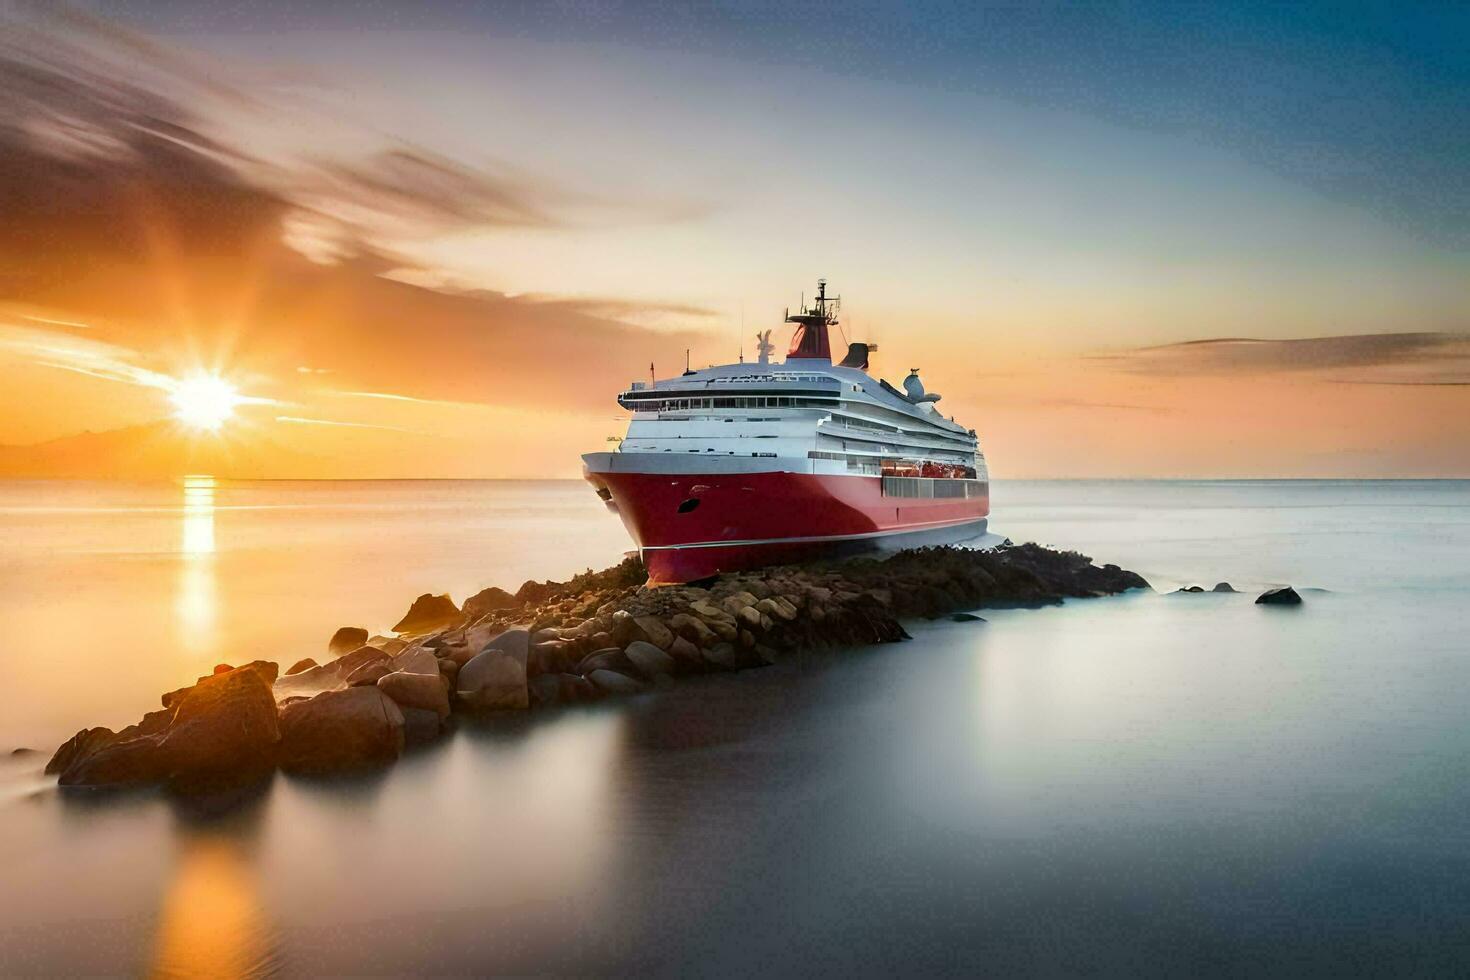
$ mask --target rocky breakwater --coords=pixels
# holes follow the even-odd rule
[[[649,588],[638,559],[562,582],[526,582],[515,594],[491,587],[457,605],[447,596],[419,596],[390,636],[369,636],[361,628],[343,627],[329,640],[325,663],[301,658],[281,677],[275,663],[223,664],[188,688],[162,695],[162,707],[123,731],[86,728],[59,748],[47,768],[65,786],[163,784],[183,788],[266,774],[277,767],[292,773],[331,773],[385,765],[409,747],[439,739],[459,714],[520,711],[644,692],[695,674],[761,667],[797,651],[905,640],[904,619],[935,617],[991,605],[1044,604],[1147,587],[1142,577],[1113,565],[1099,566],[1083,555],[1024,545],[982,552],[951,548],[919,549],[887,557],[771,568],[721,577],[700,585]]]

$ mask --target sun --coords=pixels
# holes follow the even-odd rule
[[[219,376],[205,374],[179,380],[169,392],[169,399],[174,408],[174,417],[188,427],[204,430],[217,430],[235,414],[235,408],[245,400],[233,385]]]

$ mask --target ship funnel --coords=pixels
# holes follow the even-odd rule
[[[808,308],[804,302],[799,313],[786,315],[786,322],[798,324],[787,354],[787,359],[818,359],[831,363],[829,327],[838,323],[835,315],[840,303],[840,297],[828,297],[825,292],[826,280],[821,278],[818,282],[818,293],[814,304]]]
[[[867,371],[869,365],[868,354],[877,350],[876,346],[861,342],[849,343],[847,354],[838,366],[858,369]]]

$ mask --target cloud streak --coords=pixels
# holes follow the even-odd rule
[[[388,425],[292,416],[276,416],[275,421],[279,423],[354,428],[388,431],[421,435],[428,435],[417,430],[401,427]]]
[[[1149,347],[1118,353],[1093,355],[1091,359],[1125,372],[1160,377],[1253,375],[1305,375],[1341,383],[1421,385],[1455,385],[1470,382],[1470,334],[1447,332],[1403,332],[1279,340],[1220,338]]]

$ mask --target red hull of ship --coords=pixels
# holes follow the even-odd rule
[[[881,477],[767,472],[705,475],[613,472],[588,473],[587,478],[596,488],[605,489],[642,554],[653,584],[667,584],[697,580],[726,572],[849,552],[962,539],[984,531],[988,496],[953,499],[884,497]]]

